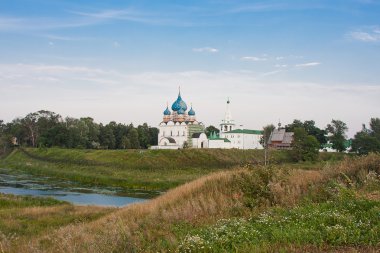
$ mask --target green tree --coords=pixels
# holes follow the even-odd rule
[[[115,136],[113,131],[114,127],[114,124],[110,123],[105,126],[100,125],[100,146],[106,149],[114,149],[115,147]]]
[[[213,133],[219,134],[220,130],[214,126],[213,125],[209,125],[211,126],[206,127],[205,132],[206,136],[209,136]]]
[[[267,165],[269,160],[268,157],[269,157],[268,150],[268,144],[270,137],[272,133],[275,128],[276,127],[272,124],[268,125],[263,127],[263,134],[260,140],[260,142],[264,148],[264,165]]]
[[[25,118],[21,119],[22,126],[24,127],[28,135],[28,139],[29,143],[32,147],[35,147],[37,143],[37,140],[39,136],[38,125],[37,123],[38,119],[38,114],[36,113],[29,113]]]
[[[140,147],[138,132],[136,128],[131,128],[128,133],[127,138],[129,140],[130,148],[133,149],[139,149]]]
[[[151,136],[150,135],[149,127],[146,122],[142,125],[139,125],[137,128],[139,141],[140,147],[145,149],[149,147],[150,145]]]
[[[318,140],[313,135],[309,135],[303,127],[298,127],[293,130],[294,132],[292,148],[291,152],[292,156],[295,161],[313,161],[317,160],[319,151],[319,145],[320,147]]]
[[[357,152],[360,154],[367,154],[370,152],[380,152],[380,119],[378,118],[371,118],[370,123],[370,129],[367,129],[365,125],[363,123],[363,127],[361,131],[355,134],[354,138],[352,142],[352,151]]]
[[[315,121],[311,120],[307,120],[303,122],[299,120],[295,119],[293,122],[293,123],[286,125],[285,128],[287,132],[294,132],[294,129],[297,128],[301,127],[305,129],[308,134],[308,135],[312,135],[317,139],[321,146],[326,143],[327,143],[326,131],[315,126]]]
[[[371,118],[370,122],[371,134],[373,136],[377,139],[380,140],[380,118]]]
[[[276,127],[272,124],[270,124],[263,127],[263,134],[261,138],[260,142],[263,146],[264,148],[267,147],[268,141],[269,143],[269,139],[271,135],[271,134],[275,128]]]
[[[85,122],[78,119],[72,118],[67,117],[66,120],[65,124],[67,128],[66,147],[73,148],[85,148],[87,143],[88,143],[88,137],[89,129]]]
[[[8,147],[9,143],[7,139],[8,139],[6,133],[6,125],[5,125],[3,120],[0,120],[0,156],[3,153],[5,153]]]
[[[150,127],[149,129],[150,137],[150,143],[149,141],[150,146],[158,145],[158,139],[159,129],[154,127]]]
[[[80,118],[81,123],[82,122],[86,125],[88,129],[86,141],[86,147],[89,148],[96,148],[100,146],[99,136],[100,134],[100,128],[99,124],[95,123],[93,118],[89,117],[83,117],[85,118]]]
[[[327,133],[331,134],[328,137],[332,144],[332,147],[338,151],[338,152],[342,152],[346,150],[345,142],[346,142],[346,133],[348,129],[346,123],[340,120],[336,120],[332,119],[331,124],[328,124],[326,128]]]

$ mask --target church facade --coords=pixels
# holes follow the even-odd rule
[[[159,131],[158,138],[158,145],[150,148],[155,149],[177,149],[189,147],[190,148],[208,148],[208,142],[205,132],[205,128],[202,122],[197,121],[195,112],[191,105],[189,110],[186,102],[182,99],[180,91],[177,98],[173,103],[170,110],[168,104],[163,113],[163,119],[158,127]]]

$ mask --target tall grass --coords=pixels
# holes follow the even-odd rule
[[[43,235],[28,244],[21,244],[13,251],[46,252],[160,252],[175,251],[190,231],[195,231],[212,226],[222,219],[240,218],[248,219],[274,208],[295,208],[306,200],[316,203],[323,203],[332,199],[336,187],[330,187],[331,183],[354,189],[363,185],[369,172],[380,173],[380,155],[370,155],[362,158],[348,158],[336,165],[330,165],[314,170],[308,170],[292,169],[292,165],[284,166],[276,166],[269,168],[258,166],[251,166],[214,173],[178,187],[169,191],[165,194],[145,203],[135,204],[116,211],[111,214],[92,222],[68,225],[48,234]],[[282,241],[269,241],[274,245]],[[363,244],[357,247],[367,247]],[[310,205],[310,209],[317,208]],[[283,209],[285,217],[287,211]]]
[[[100,207],[74,206],[66,202],[55,200],[51,198],[43,198],[27,196],[20,196],[0,194],[0,252],[10,252],[22,245],[26,250],[21,252],[28,252],[29,242],[34,238],[63,226],[70,224],[76,224],[88,222],[97,219],[109,213],[114,209]]]

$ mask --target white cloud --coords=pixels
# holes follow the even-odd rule
[[[182,25],[181,21],[177,20],[177,21],[171,19],[164,15],[157,13],[149,13],[144,11],[140,11],[132,8],[128,8],[126,9],[110,9],[100,10],[96,12],[71,11],[70,13],[85,17],[102,21],[107,20],[118,20],[149,24],[154,25],[164,25],[175,24]]]
[[[380,38],[374,35],[372,35],[366,32],[351,32],[350,34],[353,39],[365,42],[374,42],[379,40]]]
[[[218,49],[210,47],[203,47],[201,48],[194,48],[192,49],[194,53],[195,52],[201,52],[214,53],[218,53],[219,51]]]
[[[86,38],[78,37],[73,37],[63,36],[47,34],[43,34],[45,35],[39,35],[46,38],[47,38],[51,40],[66,41],[77,41],[85,39]]]
[[[279,56],[275,58],[277,59],[275,60],[281,60],[285,59],[285,57]]]
[[[312,67],[317,66],[321,64],[320,62],[308,62],[310,63],[304,63],[294,65],[297,67]]]
[[[245,56],[240,58],[242,59],[240,60],[245,61],[266,61],[267,59],[266,57],[262,57],[250,56]]]
[[[277,68],[285,68],[289,66],[286,64],[275,64],[277,65],[273,65]]]
[[[113,121],[138,124],[147,122],[155,127],[160,121],[166,102],[172,103],[176,98],[178,85],[180,82],[183,98],[188,104],[193,103],[198,119],[207,124],[219,124],[224,114],[225,98],[231,97],[231,105],[236,122],[250,128],[260,129],[265,124],[277,122],[278,118],[285,124],[295,119],[314,119],[319,127],[324,127],[333,117],[347,122],[352,135],[361,128],[361,124],[368,121],[374,115],[379,115],[378,97],[380,97],[380,86],[359,84],[328,84],[300,82],[272,81],[269,76],[281,72],[281,69],[259,74],[254,71],[224,71],[210,72],[202,71],[125,73],[117,71],[79,66],[24,64],[0,64],[0,92],[2,96],[0,108],[11,108],[11,110],[0,110],[0,118],[9,121],[18,116],[23,116],[30,112],[42,109],[52,110],[62,115],[75,117],[90,116],[101,122]],[[343,107],[336,107],[336,100],[345,103]],[[135,108],[139,108],[138,114]]]
[[[49,30],[63,28],[67,28],[80,27],[92,25],[99,23],[99,20],[92,18],[73,18],[73,17],[62,19],[64,18],[44,17],[30,18],[8,17],[0,16],[0,31],[36,31]]]
[[[349,38],[355,40],[363,42],[379,42],[380,40],[380,29],[377,27],[372,27],[368,28],[368,27],[360,30],[354,31],[349,32],[348,35]]]

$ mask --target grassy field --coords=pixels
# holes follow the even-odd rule
[[[54,178],[74,181],[82,184],[115,187],[126,189],[138,189],[160,191],[164,191],[212,172],[249,163],[262,163],[262,151],[254,150],[247,151],[233,150],[130,150],[80,150],[51,148],[53,149],[16,149],[4,159],[0,160],[0,167],[13,169],[13,173],[21,172],[36,175],[49,176]],[[272,160],[279,161],[286,161],[286,155],[277,152]]]
[[[57,229],[53,226],[29,238],[27,242],[22,240],[16,243],[9,235],[3,236],[1,243],[4,251],[17,252],[181,252],[322,252],[330,251],[339,252],[378,252],[380,248],[380,155],[371,155],[364,157],[348,157],[337,163],[320,163],[311,168],[301,169],[299,165],[285,164],[266,167],[258,165],[249,165],[213,173],[177,187],[150,201],[111,211],[99,209],[106,213],[97,218],[74,222],[68,222]],[[55,209],[66,205],[61,203],[53,203]],[[40,206],[41,210],[49,210],[50,206]]]
[[[291,163],[282,152],[272,155],[272,166],[263,167],[260,151],[244,152],[235,150],[230,153],[222,150],[200,151],[164,151],[99,151],[50,149],[52,150],[29,149],[25,152],[17,150],[1,162],[13,170],[73,179],[72,175],[85,175],[100,184],[108,185],[121,181],[126,180],[125,188],[130,185],[141,186],[155,178],[160,180],[160,187],[154,189],[171,189],[152,200],[118,209],[73,206],[66,203],[49,199],[0,195],[0,252],[236,252],[378,252],[380,248],[380,155],[372,155],[361,157],[339,156],[328,154],[322,154],[319,162],[313,164],[305,163]],[[194,158],[180,161],[183,155]],[[135,177],[128,182],[128,176]],[[197,152],[202,152],[197,160]],[[158,186],[150,183],[149,187]]]
[[[48,198],[39,198],[27,196],[23,197],[19,196],[0,194],[0,252],[6,252],[20,244],[27,245],[31,239],[48,232],[70,224],[78,224],[92,221],[110,213],[114,209],[110,208],[79,206],[75,206],[68,203]]]

